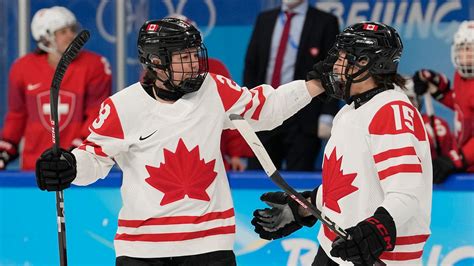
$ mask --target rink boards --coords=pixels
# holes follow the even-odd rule
[[[36,188],[33,173],[10,172],[0,172],[0,265],[58,265],[58,255],[57,231],[54,193],[42,192]],[[114,259],[113,242],[121,200],[119,188],[121,181],[120,173],[114,172],[107,178],[89,187],[83,188],[74,187],[65,192],[65,203],[67,234],[67,248],[70,265],[113,265]],[[265,207],[259,200],[259,196],[264,192],[278,189],[261,172],[250,172],[243,174],[230,174],[230,180],[235,206],[237,230],[235,249],[239,265],[308,265],[312,261],[318,246],[316,240],[319,224],[314,228],[301,230],[284,239],[270,242],[260,240],[254,232],[251,223],[253,209]],[[436,187],[433,195],[432,234],[427,243],[423,256],[424,265],[474,265],[474,212],[471,207],[474,202],[474,175],[458,175],[451,178],[447,184]],[[292,186],[299,189],[308,189],[320,183],[320,174],[296,173],[284,173],[285,177]]]

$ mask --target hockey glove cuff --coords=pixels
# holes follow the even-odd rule
[[[17,145],[10,142],[6,140],[0,140],[0,170],[4,170],[9,162],[13,161],[14,160],[18,157],[18,152]]]
[[[60,191],[70,187],[70,185],[75,178],[77,173],[76,166],[76,160],[74,156],[71,152],[61,149],[58,155],[55,156],[52,149],[47,149],[36,162],[36,178],[38,187],[42,190],[53,191]]]
[[[345,261],[349,261],[355,264],[364,265],[373,265],[374,263],[384,251],[390,251],[394,249],[396,237],[396,228],[393,219],[386,209],[380,206],[376,211],[373,216],[359,223],[355,226],[347,229],[347,233],[351,236],[351,240],[344,240],[338,236],[332,244],[331,256],[335,257],[339,257]]]

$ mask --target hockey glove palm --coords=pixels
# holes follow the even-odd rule
[[[36,162],[36,178],[38,187],[42,190],[53,191],[60,191],[70,187],[70,185],[75,178],[77,173],[76,168],[76,160],[74,156],[71,152],[61,149],[57,156],[54,155],[52,149],[47,149]]]
[[[379,207],[373,216],[359,223],[354,227],[349,228],[345,231],[351,236],[351,240],[344,240],[338,236],[332,244],[331,256],[335,257],[339,257],[345,261],[349,261],[357,265],[373,265],[374,263],[384,251],[390,251],[394,249],[396,234],[396,228],[393,219],[384,207]]]
[[[448,78],[443,74],[430,70],[423,69],[416,72],[413,77],[414,87],[416,95],[421,95],[429,91],[432,96],[437,100],[441,100],[444,96],[450,89],[450,82]]]
[[[17,145],[5,140],[0,140],[0,170],[4,170],[9,162],[15,160],[18,156]]]
[[[302,217],[298,211],[300,205],[287,194],[283,192],[269,192],[262,195],[260,199],[268,204],[272,208],[258,209],[254,211],[254,217],[251,222],[255,227],[255,232],[258,233],[261,238],[269,240],[282,238],[298,230],[304,226],[312,226],[316,223],[317,219],[312,216]],[[311,197],[312,192],[306,191],[301,194],[306,198]]]

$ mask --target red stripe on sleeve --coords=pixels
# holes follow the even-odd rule
[[[108,156],[103,150],[101,146],[95,143],[88,140],[85,140],[81,146],[79,148],[83,150],[85,150],[87,149],[83,146],[85,145],[90,146],[94,148],[94,153],[99,156],[105,157],[109,157]]]
[[[252,96],[250,100],[246,105],[244,110],[241,114],[242,117],[244,117],[244,116],[249,109],[252,108],[253,104],[253,98],[255,94],[255,91],[250,90],[250,91],[252,95]]]
[[[422,173],[422,168],[420,164],[402,164],[394,166],[393,166],[386,169],[378,172],[379,177],[380,181],[390,176],[400,173]]]
[[[398,157],[408,155],[417,155],[415,150],[414,147],[410,146],[411,147],[405,147],[396,149],[392,149],[385,151],[382,152],[373,156],[376,164],[377,163],[391,158]]]
[[[251,118],[255,120],[259,120],[259,117],[264,104],[265,104],[266,98],[263,92],[263,87],[261,86],[254,88],[254,90],[257,90],[258,94],[259,103],[254,112]]]

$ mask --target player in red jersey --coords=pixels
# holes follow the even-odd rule
[[[5,169],[6,165],[21,153],[21,170],[33,170],[36,160],[43,150],[51,146],[50,117],[50,100],[49,91],[55,69],[62,54],[76,35],[77,29],[77,21],[73,13],[64,7],[55,6],[37,11],[32,20],[31,26],[32,34],[38,45],[38,49],[20,58],[12,65],[9,76],[8,107],[2,135],[0,139],[0,170]],[[63,79],[59,97],[59,112],[61,141],[60,145],[64,148],[79,146],[89,133],[88,126],[98,112],[101,102],[111,94],[111,72],[109,64],[106,58],[89,51],[82,51],[70,65]],[[24,139],[23,150],[18,150],[18,144]]]
[[[435,159],[433,166],[434,181],[441,184],[451,173],[466,171],[471,173],[474,172],[474,21],[463,21],[460,26],[454,37],[454,41],[452,45],[452,60],[456,69],[453,86],[451,89],[449,80],[443,74],[430,70],[421,70],[415,73],[414,78],[416,93],[421,95],[429,90],[430,94],[436,99],[448,107],[454,110],[455,114],[455,134],[457,141],[457,150],[449,156],[440,156]]]

